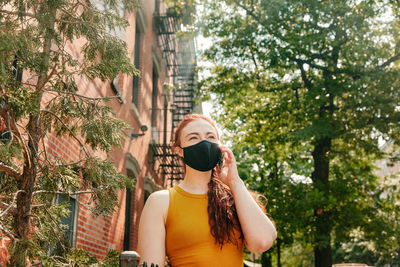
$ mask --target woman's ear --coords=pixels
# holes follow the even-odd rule
[[[176,153],[181,157],[183,158],[183,149],[180,147],[176,147],[174,148]]]

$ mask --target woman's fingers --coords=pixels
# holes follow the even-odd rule
[[[232,151],[227,147],[223,145],[220,145],[219,147],[222,152],[224,152],[224,158],[226,163],[229,164],[234,160],[234,156]]]

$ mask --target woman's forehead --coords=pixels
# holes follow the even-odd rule
[[[199,119],[200,120],[195,120],[188,123],[182,130],[182,136],[184,136],[193,132],[211,132],[217,134],[216,130],[210,123],[205,120]]]

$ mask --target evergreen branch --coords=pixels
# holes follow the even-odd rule
[[[43,89],[46,84],[54,74],[56,71],[57,64],[55,64],[52,69],[50,73],[47,75],[45,79],[41,85],[42,86],[38,86],[37,91],[41,91]]]
[[[380,66],[381,68],[385,68],[386,67],[392,63],[400,59],[400,53],[396,55],[389,59],[381,65]]]
[[[77,97],[86,99],[95,101],[100,100],[105,100],[110,99],[119,98],[119,96],[114,96],[96,97],[91,97],[76,93],[73,92],[63,91],[49,89],[45,89],[44,91],[49,92],[54,92],[63,94],[67,94],[77,96]]]
[[[0,10],[0,13],[9,14],[7,15],[12,15],[21,16],[21,15],[33,18],[35,18],[35,15],[33,13],[25,12],[20,12],[5,10]]]
[[[87,1],[83,2],[79,0],[76,2],[78,3],[84,8],[88,10],[93,10],[93,7],[89,6],[90,4],[91,6],[91,2],[86,0]]]
[[[87,194],[91,194],[95,192],[91,190],[81,191],[73,192],[55,191],[53,191],[43,190],[33,191],[32,196],[33,196],[37,194],[46,193],[50,194],[67,195],[74,195]]]
[[[22,125],[20,123],[16,123],[16,125],[22,128],[25,132],[25,133],[28,137],[28,140],[29,138],[33,140],[33,138],[29,131]],[[37,154],[37,152],[38,152],[36,148],[34,148],[34,153]]]
[[[89,152],[87,151],[85,146],[80,139],[76,137],[72,130],[66,125],[58,115],[51,111],[46,109],[41,109],[40,112],[46,112],[54,116],[70,133],[73,138],[80,144],[84,151],[88,158],[89,156],[90,158]]]
[[[43,146],[43,150],[45,157],[45,161],[49,163],[51,165],[50,161],[48,159],[47,153],[46,146],[44,142],[44,138],[41,138]]]
[[[52,37],[52,33],[50,32],[54,31],[55,24],[54,19],[50,19],[52,20],[47,21],[45,25],[41,25],[44,26],[46,30],[44,36],[42,54],[42,59],[46,66],[49,65],[51,48],[53,38]],[[46,69],[42,69],[39,74],[36,86],[36,92],[37,92],[41,91],[48,80],[47,67]],[[56,11],[57,10],[52,10],[52,14],[55,18]],[[36,124],[38,121],[36,117],[36,119]],[[56,65],[53,68],[52,73],[54,69]],[[38,102],[40,103],[41,98]]]
[[[15,235],[7,230],[8,229],[4,228],[2,224],[0,224],[0,231],[4,232],[8,238],[12,239],[13,240],[15,239]]]
[[[56,166],[58,167],[63,166],[61,167],[76,165],[87,160],[89,158],[83,158],[85,159],[81,159],[77,161],[69,163],[63,164],[57,164]]]
[[[88,210],[92,212],[93,212],[93,208],[89,205],[93,202],[83,202],[79,200],[81,199],[77,198],[75,200],[78,204],[79,205],[80,205],[84,207]]]
[[[45,211],[49,216],[52,221],[53,221],[57,228],[58,228],[59,232],[62,232],[62,229],[61,229],[59,224],[53,217],[46,207],[45,205]],[[57,231],[49,224],[50,227],[53,232],[53,233],[59,242],[64,251],[66,252],[66,249],[62,241],[58,235],[57,236]]]
[[[23,190],[18,190],[14,195],[14,196],[12,201],[4,211],[0,214],[0,218],[2,218],[12,207],[13,209],[13,206],[16,200],[19,193],[22,192],[26,192]]]
[[[28,166],[32,165],[31,164],[30,158],[29,156],[30,154],[28,149],[26,145],[18,128],[16,121],[15,121],[13,116],[8,113],[9,110],[10,112],[10,107],[8,103],[1,111],[0,109],[0,114],[3,118],[7,117],[8,126],[11,130],[11,134],[12,138],[14,136],[13,132],[17,134],[16,135],[17,138],[21,143],[23,147],[24,153],[28,161]],[[16,176],[13,177],[17,178]]]
[[[9,166],[4,163],[0,161],[0,171],[3,171],[10,175],[18,180],[22,179],[22,175],[16,170],[10,166]]]
[[[25,85],[30,87],[34,87],[36,85],[28,82],[21,82],[22,85]]]
[[[0,202],[0,209],[7,210],[5,209],[9,208],[9,204],[8,203]],[[13,215],[15,215],[15,208],[12,208],[8,211]]]
[[[36,208],[45,206],[45,204],[38,204],[34,205],[31,205],[32,208]],[[32,216],[33,216],[33,215],[32,214]]]
[[[95,24],[90,22],[85,21],[81,21],[75,18],[73,18],[77,20],[75,21],[69,21],[61,19],[56,19],[56,22],[59,22],[67,24],[74,24],[79,25],[86,24],[95,26]]]
[[[92,22],[83,20],[78,17],[74,16],[72,13],[65,9],[61,9],[61,11],[68,15],[71,18],[71,20],[58,19],[56,19],[56,22],[60,22],[68,24],[77,24],[81,25],[82,24],[86,24],[94,26],[96,26],[96,24]],[[76,3],[75,7],[79,4],[77,3]],[[72,9],[74,9],[73,7]]]
[[[62,257],[57,255],[53,255],[49,257],[51,258],[53,262],[61,264],[59,263],[61,263],[64,264],[60,266],[67,266],[63,263],[65,263],[65,258]]]

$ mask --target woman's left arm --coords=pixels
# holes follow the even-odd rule
[[[235,158],[231,150],[225,146],[220,146],[221,151],[225,153],[225,159],[222,170],[219,176],[222,182],[229,186],[233,195],[238,216],[244,237],[245,245],[247,249],[253,252],[263,252],[269,249],[272,245],[277,236],[277,233],[274,225],[262,210],[253,198],[238,174]]]

